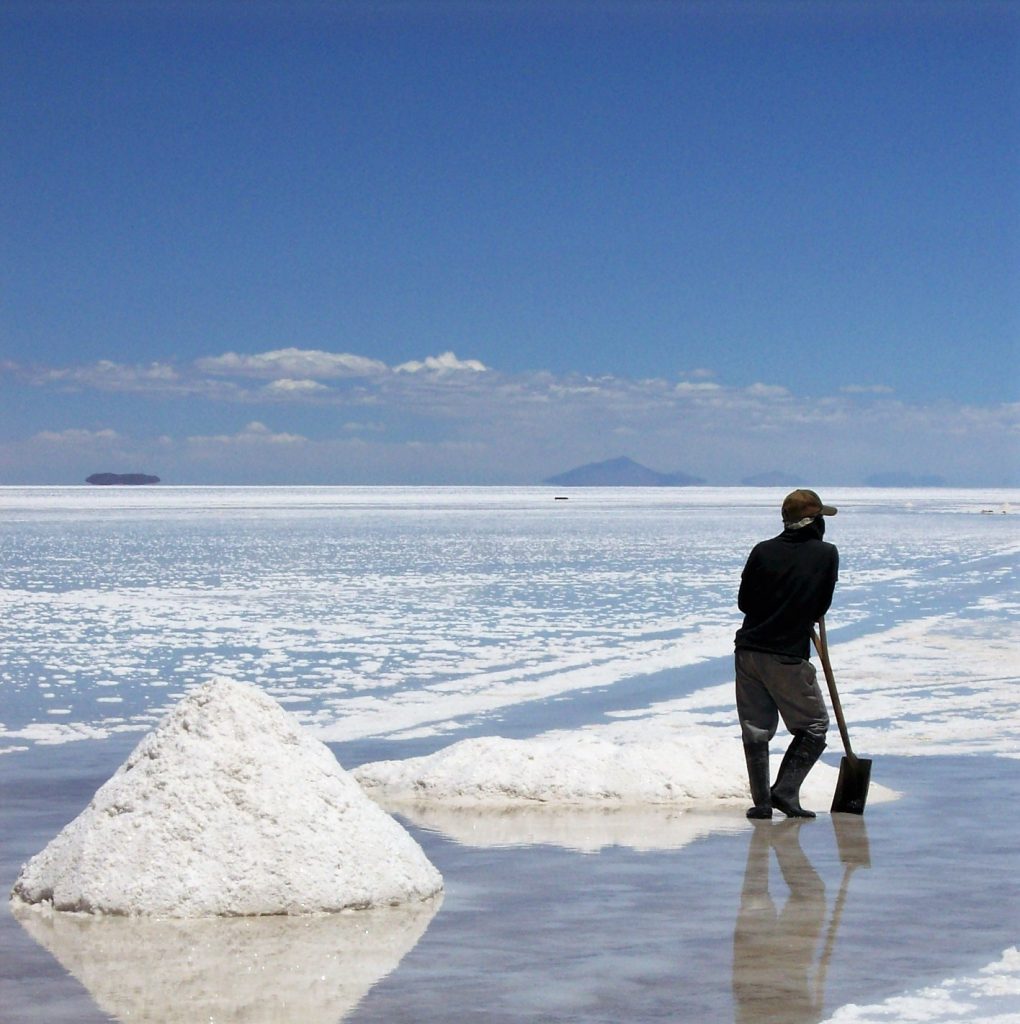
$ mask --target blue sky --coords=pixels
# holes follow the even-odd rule
[[[0,350],[0,483],[77,483],[94,470],[146,470],[174,483],[530,483],[583,462],[627,454],[653,467],[728,483],[771,469],[823,483],[858,483],[874,472],[936,474],[958,485],[1020,485],[1020,5],[982,2],[520,3],[17,3],[0,10],[0,181],[2,324]]]

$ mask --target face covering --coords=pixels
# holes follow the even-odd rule
[[[824,536],[825,530],[824,516],[819,515],[812,517],[808,517],[795,523],[785,524],[785,529],[799,531],[803,530],[806,534],[820,538]]]

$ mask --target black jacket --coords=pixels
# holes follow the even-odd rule
[[[838,552],[836,546],[822,540],[825,525],[820,521],[797,530],[788,529],[776,537],[759,543],[751,551],[742,574],[738,598],[739,609],[745,613],[744,623],[735,636],[735,648],[762,651],[805,659],[809,657],[812,625],[829,609],[838,575]]]

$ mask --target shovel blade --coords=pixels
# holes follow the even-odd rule
[[[872,764],[871,760],[848,756],[844,756],[841,760],[839,774],[831,808],[831,813],[846,813],[863,815],[869,789]]]

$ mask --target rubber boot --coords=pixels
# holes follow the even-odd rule
[[[801,807],[799,800],[799,793],[801,785],[826,746],[826,737],[799,732],[794,737],[784,756],[775,784],[771,787],[771,804],[789,817],[814,818],[815,813]]]
[[[748,819],[770,819],[772,815],[772,803],[769,785],[769,746],[767,742],[744,742],[744,750],[751,795],[754,805],[745,813]]]

